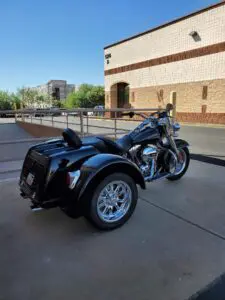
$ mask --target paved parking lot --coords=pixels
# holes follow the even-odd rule
[[[58,208],[33,214],[29,208],[29,201],[20,198],[17,182],[23,158],[28,148],[33,142],[10,144],[4,143],[10,139],[27,139],[31,137],[15,124],[1,126],[1,132],[0,159],[0,240],[1,247],[0,264],[0,299],[11,300],[91,299],[96,300],[132,299],[147,300],[151,299],[166,300],[186,299],[225,271],[225,198],[225,188],[224,184],[225,168],[192,160],[188,174],[181,180],[173,183],[163,180],[149,184],[147,191],[140,190],[138,206],[132,219],[123,227],[112,232],[99,232],[82,218],[75,220],[68,218]]]
[[[1,284],[0,299],[10,300],[81,299],[111,300],[118,299],[158,299],[174,300],[186,299],[192,294],[210,282],[224,271],[225,265],[225,203],[224,199],[225,189],[224,183],[225,169],[220,167],[198,162],[192,162],[188,174],[181,181],[172,183],[165,180],[149,184],[147,191],[140,191],[140,199],[135,213],[131,220],[123,227],[112,232],[100,232],[96,230],[83,219],[74,220],[67,217],[58,208],[33,214],[29,209],[28,200],[20,199],[16,180],[0,183],[0,238],[1,244],[0,267],[0,280]]]

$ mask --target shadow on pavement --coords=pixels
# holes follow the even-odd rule
[[[217,158],[210,156],[199,154],[191,154],[191,159],[207,163],[219,166],[225,167],[225,160]]]
[[[198,292],[190,298],[188,299],[191,300],[224,300],[225,298],[225,274],[223,274],[217,278],[211,283],[205,287],[205,288]]]

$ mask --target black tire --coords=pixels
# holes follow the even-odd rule
[[[181,173],[177,175],[173,175],[166,178],[170,181],[175,181],[180,179],[186,172],[189,166],[190,160],[190,156],[189,149],[186,147],[181,148],[183,149],[186,155],[186,163],[185,167]]]
[[[113,173],[105,178],[96,188],[94,192],[93,196],[89,203],[88,208],[88,213],[86,217],[88,221],[90,221],[93,225],[99,229],[104,230],[112,230],[121,226],[125,223],[126,223],[133,213],[135,209],[137,202],[138,197],[138,193],[136,185],[134,181],[131,177],[126,174],[122,173]],[[97,204],[98,198],[103,188],[113,181],[122,181],[128,185],[131,191],[131,202],[128,210],[124,216],[120,219],[114,222],[108,223],[110,222],[105,221],[99,216],[97,208]]]

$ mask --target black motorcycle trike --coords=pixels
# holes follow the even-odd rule
[[[96,226],[101,229],[108,230],[116,228],[122,225],[130,218],[134,211],[137,203],[138,195],[137,184],[144,190],[147,182],[151,182],[163,178],[173,181],[181,178],[187,170],[189,165],[189,156],[188,143],[183,140],[174,138],[180,128],[179,124],[174,122],[170,115],[172,104],[168,104],[165,110],[159,111],[147,116],[143,114],[137,114],[143,117],[144,121],[132,131],[115,141],[101,136],[93,136],[81,138],[72,130],[68,128],[64,130],[62,139],[54,139],[34,146],[29,149],[24,161],[19,183],[22,197],[31,199],[31,210],[39,210],[59,206],[68,216],[75,217],[84,216]],[[132,118],[136,113],[130,112],[122,114]]]

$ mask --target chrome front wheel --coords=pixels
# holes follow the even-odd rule
[[[185,167],[187,163],[187,155],[184,149],[178,149],[179,156],[179,160],[176,165],[175,171],[173,175],[178,175],[182,173],[185,168]]]
[[[183,148],[178,149],[180,157],[179,156],[179,160],[176,164],[175,170],[174,170],[173,174],[167,177],[168,180],[174,181],[180,179],[186,172],[189,166],[190,159],[190,155],[189,151],[187,147],[183,147]]]

